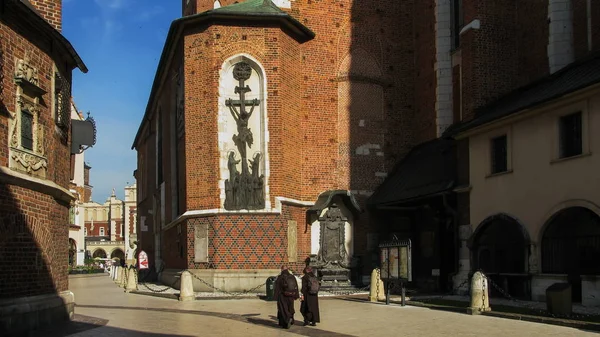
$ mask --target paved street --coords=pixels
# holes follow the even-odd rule
[[[320,302],[322,323],[315,327],[292,326],[290,330],[279,329],[275,319],[275,303],[256,299],[222,300],[201,300],[193,302],[179,302],[175,300],[142,295],[125,293],[106,276],[88,276],[70,278],[70,289],[75,293],[76,307],[76,320],[60,330],[39,332],[39,336],[238,336],[389,336],[401,334],[407,336],[504,336],[590,336],[598,334],[571,328],[490,317],[477,316],[406,306],[376,304],[346,299],[322,298]],[[297,312],[297,320],[301,317]]]

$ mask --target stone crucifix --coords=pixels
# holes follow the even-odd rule
[[[244,83],[251,77],[252,69],[249,64],[243,62],[235,64],[233,71],[233,77],[239,82],[239,86],[235,86],[235,94],[239,94],[240,100],[227,99],[225,103],[229,109],[237,125],[238,134],[233,136],[233,140],[240,153],[242,166],[242,175],[248,174],[247,151],[246,146],[251,147],[253,142],[253,136],[251,131],[248,127],[248,122],[253,112],[255,107],[259,105],[259,100],[255,99],[247,101],[245,99],[245,94],[252,90]],[[246,106],[250,106],[250,112],[246,111]]]
[[[255,108],[259,103],[259,99],[246,100],[245,95],[252,90],[245,83],[251,77],[252,69],[248,63],[240,62],[235,65],[233,71],[233,78],[237,80],[239,85],[235,87],[234,93],[239,95],[239,100],[227,99],[224,103],[229,109],[236,123],[238,132],[232,138],[241,156],[240,160],[236,160],[234,151],[229,152],[228,161],[229,178],[225,182],[225,196],[224,207],[228,210],[253,209],[263,209],[265,206],[264,187],[264,176],[259,174],[260,166],[262,155],[258,151],[254,156],[253,160],[248,160],[247,155],[247,148],[252,147],[253,141],[253,134],[248,126],[250,118]],[[241,173],[237,171],[237,164],[241,162]],[[249,162],[251,165],[251,173],[249,167]]]

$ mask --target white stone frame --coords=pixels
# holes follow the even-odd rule
[[[15,105],[14,113],[10,111],[8,140],[9,148],[9,167],[12,169],[25,172],[30,175],[40,178],[45,178],[48,163],[45,157],[44,138],[44,132],[43,125],[39,123],[40,113],[40,106],[39,102],[41,94],[31,90],[31,87],[37,87],[39,82],[37,69],[29,65],[27,57],[24,59],[15,59],[15,82],[16,86]],[[24,110],[29,112],[32,116],[32,131],[33,139],[32,150],[23,148],[21,134],[21,116]]]
[[[231,80],[225,77],[230,73],[230,69],[236,64],[243,61],[249,64],[256,72],[260,78],[261,87],[259,88],[260,98],[260,105],[258,106],[261,119],[261,128],[259,133],[261,145],[260,150],[263,155],[263,160],[262,171],[264,175],[265,201],[265,209],[261,210],[251,210],[231,211],[237,213],[241,212],[258,213],[271,209],[269,181],[270,175],[269,147],[268,110],[268,99],[266,71],[260,62],[250,55],[244,53],[235,55],[225,60],[221,67],[219,76],[218,117],[218,142],[220,157],[219,163],[220,171],[219,185],[220,193],[220,212],[228,212],[223,207],[225,200],[225,180],[229,179],[228,162],[228,153],[231,149],[226,144],[230,141],[231,133],[226,132],[227,123],[227,119],[230,114],[229,108],[225,105],[224,98],[231,94],[232,88],[226,86]]]

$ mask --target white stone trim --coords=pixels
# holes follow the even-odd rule
[[[479,30],[481,27],[481,23],[479,19],[475,19],[463,27],[460,32],[459,35],[461,35],[467,32],[472,29],[475,30]]]
[[[68,190],[49,180],[46,180],[30,176],[26,174],[15,171],[5,167],[0,167],[0,181],[30,189],[55,197],[63,201],[70,202],[77,198]]]
[[[450,29],[452,17],[451,2],[446,0],[436,0],[435,18],[436,50],[436,61],[434,67],[436,75],[436,98],[435,102],[436,118],[436,127],[437,137],[440,137],[443,133],[453,122],[453,97],[452,74],[452,60],[451,56],[452,44],[452,34]]]
[[[275,208],[260,210],[247,210],[229,211],[222,208],[218,208],[199,210],[189,210],[182,214],[165,226],[163,228],[163,232],[175,226],[188,218],[211,216],[219,214],[239,215],[254,214],[282,214],[282,205],[286,204],[294,206],[307,207],[313,206],[315,202],[305,201],[283,197],[275,197]]]

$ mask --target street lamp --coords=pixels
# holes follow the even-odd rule
[[[387,287],[386,294],[386,304],[389,304],[390,290],[392,285],[399,282],[401,287],[401,305],[405,307],[405,290],[404,283],[412,281],[411,254],[411,239],[399,240],[395,235],[393,240],[384,242],[379,245],[380,252],[381,274],[381,279],[385,282]]]

